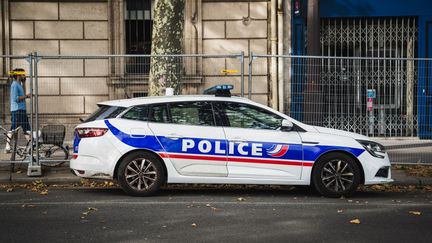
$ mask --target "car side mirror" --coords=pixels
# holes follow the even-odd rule
[[[294,125],[293,124],[292,122],[286,119],[282,120],[281,130],[284,131],[290,131],[292,130]]]

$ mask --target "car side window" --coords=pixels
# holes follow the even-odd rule
[[[147,105],[145,106],[137,106],[133,107],[125,113],[122,117],[124,119],[136,120],[143,121],[148,121],[148,107]]]
[[[212,107],[209,102],[203,102],[186,102],[170,103],[169,105],[171,118],[171,122],[175,124],[193,125],[208,126],[214,126],[215,124]]]
[[[245,128],[258,129],[264,129],[275,130],[280,129],[282,122],[283,118],[264,109],[250,105],[246,104],[230,102],[227,102],[222,105],[226,120],[227,125],[231,127]]]
[[[168,123],[169,121],[168,111],[167,106],[166,104],[156,104],[151,106],[150,111],[149,117],[149,121],[154,122],[164,123]]]

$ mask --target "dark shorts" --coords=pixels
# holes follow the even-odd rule
[[[20,126],[23,130],[24,132],[31,131],[31,130],[27,115],[25,110],[19,110],[15,111],[12,111],[11,122],[11,130],[13,130]]]

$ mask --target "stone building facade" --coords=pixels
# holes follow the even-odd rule
[[[39,108],[42,118],[48,120],[53,118],[64,123],[76,123],[76,118],[85,116],[96,108],[96,103],[104,100],[128,97],[145,95],[147,88],[148,74],[125,75],[127,59],[123,57],[106,58],[102,55],[126,55],[126,34],[128,30],[125,21],[129,15],[126,9],[127,0],[3,0],[0,5],[1,20],[0,27],[0,55],[24,55],[36,51],[39,55],[49,56],[38,61],[39,87]],[[245,53],[245,83],[247,84],[247,67],[249,60],[248,53],[271,54],[272,33],[270,28],[272,19],[276,21],[276,16],[270,5],[286,1],[260,0],[238,0],[234,1],[216,0],[186,0],[185,10],[184,41],[185,54],[228,54]],[[185,69],[189,76],[188,93],[200,92],[204,88],[221,83],[233,83],[236,88],[235,93],[240,93],[240,74],[223,74],[220,70],[229,69],[240,70],[240,60],[229,58],[196,58],[190,61],[185,61]],[[270,62],[265,58],[254,61],[252,99],[264,104],[269,104],[271,96]],[[2,123],[8,123],[8,94],[7,71],[14,67],[23,67],[28,71],[28,63],[23,59],[9,58],[3,57],[0,61],[0,72],[2,76],[0,83]],[[289,53],[290,13],[288,5],[276,10],[284,13],[284,23],[277,26],[284,28],[284,53]],[[88,55],[94,57],[65,58],[69,55]],[[141,18],[145,19],[148,14],[144,11]],[[192,63],[195,68],[188,67]]]

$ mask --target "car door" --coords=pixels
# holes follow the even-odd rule
[[[248,104],[232,102],[218,102],[215,106],[217,111],[224,121],[224,129],[228,144],[228,152],[227,156],[228,168],[228,177],[261,179],[276,179],[299,180],[301,175],[303,157],[301,139],[297,131],[281,131],[281,125],[283,118],[265,109]]]
[[[150,112],[149,127],[157,138],[164,149],[166,154],[179,174],[191,176],[209,176],[226,177],[228,173],[226,161],[226,140],[223,128],[215,125],[216,123],[211,103],[204,101],[195,101],[191,102],[176,102],[151,106]]]

